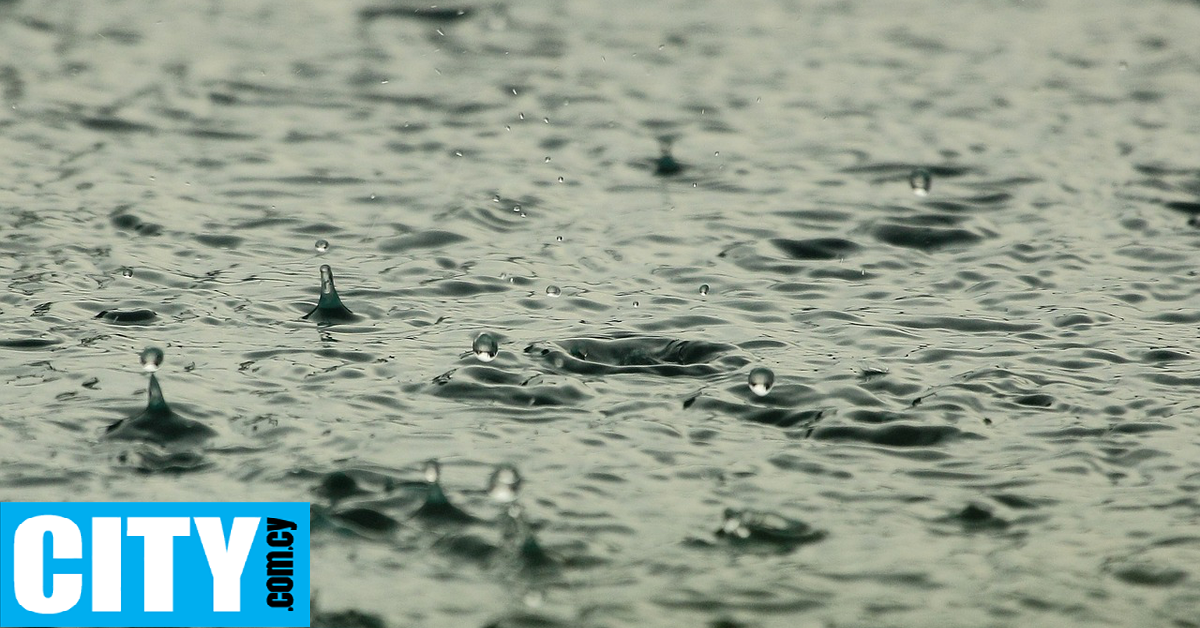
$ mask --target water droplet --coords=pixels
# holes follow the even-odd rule
[[[546,124],[550,124],[550,121],[547,116],[547,118],[543,118],[543,122]]]
[[[478,359],[483,362],[490,362],[498,355],[498,343],[493,336],[485,332],[480,334],[473,342],[473,352]]]
[[[729,536],[734,536],[744,539],[750,537],[750,530],[743,520],[742,512],[732,509],[725,509],[721,532]]]
[[[519,204],[513,206],[512,211],[515,213],[519,213],[523,210]]]
[[[437,460],[431,459],[425,463],[423,470],[423,475],[426,481],[431,484],[438,483],[440,478],[440,464]]]
[[[914,194],[918,196],[925,196],[929,194],[931,187],[931,174],[928,169],[919,168],[912,171],[909,178],[910,185]]]
[[[135,272],[131,268],[127,267],[122,267],[120,271],[122,276],[126,278],[131,278]]]
[[[709,295],[710,288],[708,284],[702,284],[699,289],[700,295],[705,296]]]
[[[319,253],[326,253],[329,247],[329,242],[324,239],[320,239],[315,242],[314,249]]]
[[[563,242],[564,240],[563,236],[560,235],[556,237],[556,241],[559,242]]]
[[[759,367],[751,371],[748,378],[748,383],[751,390],[757,396],[765,396],[773,386],[775,377],[773,372],[767,368]]]
[[[718,157],[720,156],[720,152],[718,151],[714,151],[714,157]]]
[[[558,298],[561,294],[561,290],[558,286],[551,285],[546,288],[546,295],[552,298]]]
[[[546,156],[544,160],[544,163],[549,163],[551,162],[551,158],[550,156]]]
[[[152,373],[158,370],[164,359],[164,352],[160,349],[156,347],[147,347],[140,353],[140,361],[144,371]]]
[[[514,466],[505,464],[498,466],[489,478],[488,487],[488,493],[491,498],[502,503],[512,503],[517,499],[521,483],[520,474]]]
[[[524,121],[525,117],[522,111],[520,114],[519,112],[519,119]]]
[[[639,306],[639,302],[634,300],[633,305],[634,308],[638,308]]]
[[[492,201],[498,203],[502,200],[501,199],[499,195],[494,195]]]
[[[560,176],[559,176],[557,180],[560,183],[564,183],[564,177]]]

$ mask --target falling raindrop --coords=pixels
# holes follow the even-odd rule
[[[700,295],[705,296],[709,295],[710,288],[708,284],[702,284],[699,289]]]
[[[930,191],[932,179],[931,174],[926,168],[919,168],[912,171],[909,178],[910,185],[914,194],[922,197],[928,195]]]
[[[556,241],[559,242],[563,242],[564,240],[563,236],[560,235],[556,237]]]
[[[147,347],[140,353],[140,361],[144,371],[151,373],[156,372],[162,363],[164,358],[164,352],[160,349],[156,347]]]
[[[549,163],[551,162],[551,158],[550,156],[546,156],[544,159],[544,163]]]
[[[320,239],[315,242],[314,247],[318,254],[322,254],[328,251],[329,247],[329,242],[324,239]]]
[[[127,267],[122,267],[120,271],[122,276],[126,278],[131,278],[135,272],[131,268]]]
[[[775,376],[771,370],[759,366],[751,371],[748,378],[748,383],[751,390],[754,394],[761,397],[767,395],[774,383]]]
[[[633,305],[634,308],[638,308],[639,306],[639,302],[634,300]]]
[[[513,465],[504,464],[497,467],[489,478],[487,491],[490,497],[498,502],[507,504],[513,502],[517,499],[521,483],[521,476]]]
[[[564,183],[564,178],[563,176],[559,176],[557,180],[559,184],[560,183]]]
[[[495,359],[498,353],[498,343],[493,336],[485,332],[480,334],[473,342],[473,351],[478,360],[484,362],[489,362]]]
[[[561,290],[558,286],[551,285],[546,288],[546,295],[552,298],[558,298],[561,294]]]

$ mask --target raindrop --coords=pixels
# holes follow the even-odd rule
[[[558,298],[561,294],[561,290],[558,286],[551,285],[546,288],[546,295],[552,298]]]
[[[131,268],[127,267],[122,267],[120,271],[122,276],[126,278],[131,278],[135,272]]]
[[[700,295],[705,296],[709,295],[710,288],[708,284],[702,284],[699,289]]]
[[[518,204],[513,206],[512,210],[514,213],[518,213],[522,211],[522,207]]]
[[[912,171],[909,178],[910,185],[914,194],[922,197],[929,194],[931,187],[931,174],[926,168],[919,168]]]
[[[724,512],[723,522],[721,528],[721,532],[728,536],[732,536],[743,539],[750,537],[750,529],[743,520],[742,512],[732,509],[727,508]]]
[[[519,112],[519,119],[524,121],[525,117],[522,111],[520,114]]]
[[[314,249],[320,254],[327,252],[329,248],[329,242],[324,239],[320,239],[315,242]]]
[[[162,363],[164,358],[164,352],[160,349],[156,347],[147,347],[140,353],[140,361],[144,371],[151,373],[156,372]]]
[[[560,176],[559,176],[557,180],[560,183],[564,183],[564,177]]]
[[[434,484],[438,482],[440,478],[440,464],[437,460],[431,459],[425,463],[423,470],[423,475],[426,481],[431,484]]]
[[[512,503],[517,499],[521,483],[520,474],[514,466],[505,464],[497,467],[490,477],[487,490],[490,497],[495,500],[502,503]]]
[[[485,332],[480,334],[473,342],[473,352],[478,359],[483,362],[489,362],[495,359],[498,353],[498,343],[493,336]]]
[[[761,397],[767,395],[774,383],[775,376],[771,370],[759,366],[751,371],[748,378],[748,383],[751,390],[754,394]]]
[[[548,117],[547,118],[543,118],[543,122],[546,124],[550,124]]]
[[[638,308],[639,306],[639,302],[634,300],[633,305],[634,308]]]
[[[559,242],[563,242],[564,240],[563,236],[560,235],[556,237],[556,241]]]
[[[714,157],[718,157],[720,156],[720,152],[718,151],[714,151]]]
[[[544,163],[549,163],[551,162],[551,158],[550,156],[546,156],[544,160]]]

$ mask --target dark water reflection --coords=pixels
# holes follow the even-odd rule
[[[0,148],[8,159],[0,192],[0,500],[313,500],[315,584],[320,626],[553,626],[1196,625],[1200,599],[1200,167],[1197,163],[1200,4],[1185,2],[717,2],[475,3],[434,7],[397,2],[79,3],[0,0]],[[159,378],[174,414],[213,430],[186,450],[103,436],[106,427],[145,410],[147,389],[135,355],[148,344],[167,351]],[[525,478],[519,518],[487,496],[485,478],[501,462],[515,463]],[[348,318],[317,307],[320,266],[331,265]],[[421,471],[427,459],[441,460],[444,515]],[[775,386],[760,398],[746,384],[751,368],[771,368]],[[477,360],[471,345],[485,331],[498,343],[494,361]],[[932,178],[928,196],[914,195],[909,175],[923,167]]]

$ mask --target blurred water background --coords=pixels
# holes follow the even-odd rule
[[[314,502],[314,621],[327,626],[1200,626],[1200,85],[1200,3],[1165,0],[1010,1],[718,0],[408,4],[398,1],[80,2],[0,0],[0,500],[269,500]],[[207,425],[216,435],[196,442],[110,438],[105,427],[145,409],[148,382],[137,356],[148,345],[166,352],[156,376],[174,416]],[[324,263],[354,321],[302,319],[316,305]]]

